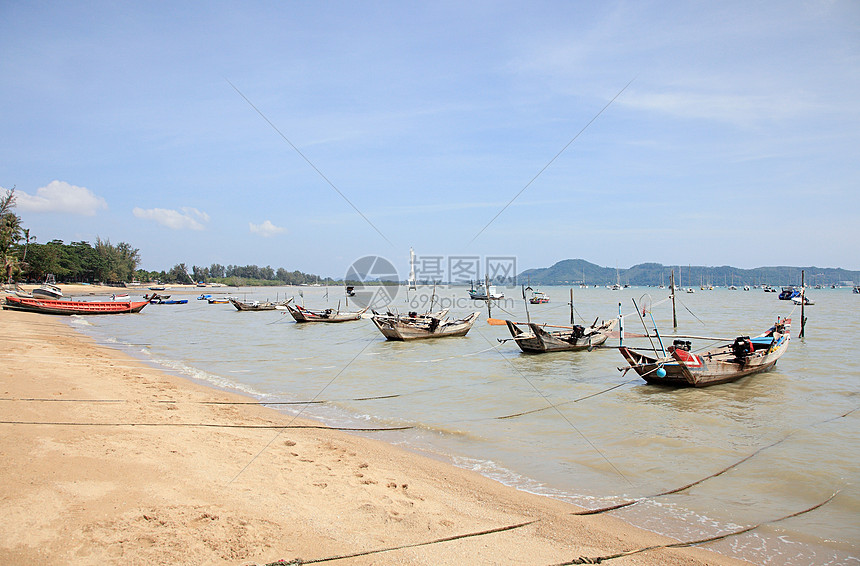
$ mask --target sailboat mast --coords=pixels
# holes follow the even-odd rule
[[[415,256],[413,248],[410,248],[410,270],[409,283],[408,290],[416,290],[415,260]]]

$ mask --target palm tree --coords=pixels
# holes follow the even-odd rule
[[[13,186],[0,200],[0,259],[3,263],[6,276],[5,280],[11,283],[11,276],[14,268],[18,263],[18,259],[14,252],[14,247],[20,242],[22,235],[21,218],[12,211],[15,205],[16,200]]]

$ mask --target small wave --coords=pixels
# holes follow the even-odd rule
[[[263,393],[257,390],[249,385],[240,383],[215,374],[210,373],[177,361],[165,359],[153,359],[152,361],[163,367],[168,368],[182,375],[214,386],[221,389],[226,389],[235,391],[258,398],[262,397]]]

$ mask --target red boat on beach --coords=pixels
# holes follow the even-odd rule
[[[97,302],[55,300],[7,296],[3,308],[48,314],[71,315],[90,315],[135,313],[139,312],[147,305],[148,301],[133,302],[129,301],[113,301]]]

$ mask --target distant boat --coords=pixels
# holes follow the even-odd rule
[[[468,292],[471,300],[498,300],[504,298],[504,293],[497,292],[496,286],[486,285],[484,289],[476,289],[473,284]]]
[[[766,371],[772,368],[787,349],[790,338],[790,319],[777,319],[777,323],[759,336],[754,337],[742,336],[729,343],[699,354],[692,354],[689,341],[675,340],[673,346],[668,348],[668,357],[647,356],[624,345],[618,349],[630,365],[624,372],[633,369],[649,384],[702,387],[734,381],[746,376]]]
[[[123,301],[129,299],[129,294],[127,293],[123,293],[117,294],[115,293],[111,295],[111,300],[119,300]]]
[[[26,290],[16,283],[14,293],[16,297],[23,298],[33,298],[32,292]]]
[[[148,303],[147,301],[131,302],[108,301],[102,302],[66,301],[48,299],[26,298],[7,296],[3,308],[48,314],[67,315],[90,315],[136,313],[141,311]]]
[[[789,286],[787,287],[783,287],[778,297],[781,300],[790,300],[800,296],[800,290],[793,286]]]
[[[551,300],[543,292],[539,291],[533,291],[532,296],[529,300],[529,304],[542,304],[547,303]]]
[[[797,305],[803,304],[806,305],[813,305],[815,304],[814,300],[813,300],[808,297],[804,295],[800,295],[791,298],[792,302]]]
[[[61,288],[57,286],[54,276],[49,274],[46,278],[46,281],[39,287],[32,290],[32,297],[37,298],[52,299],[56,300],[62,298],[63,294]]]
[[[209,304],[229,304],[230,302],[229,298],[227,297],[211,297],[207,299],[207,300]]]
[[[185,304],[189,301],[187,299],[183,299],[177,300],[165,298],[158,297],[150,300],[149,302],[153,304],[174,305],[181,304]]]

